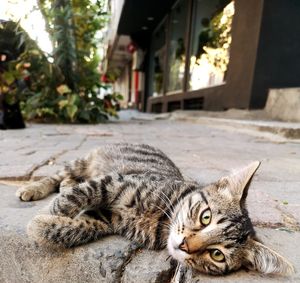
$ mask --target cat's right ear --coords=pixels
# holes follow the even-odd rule
[[[255,161],[246,166],[241,169],[226,177],[222,178],[219,181],[217,185],[224,193],[229,193],[232,197],[240,202],[241,202],[242,207],[246,198],[249,185],[254,174],[258,168],[260,164],[260,162],[259,161]]]
[[[294,273],[294,269],[291,263],[290,264],[287,260],[277,253],[263,244],[253,239],[249,239],[245,251],[245,255],[244,266],[252,270],[255,270],[262,273],[270,273],[284,275],[291,275]]]

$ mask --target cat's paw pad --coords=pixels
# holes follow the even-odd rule
[[[31,186],[20,187],[16,192],[16,196],[21,199],[19,200],[25,201],[29,201],[38,200],[42,198],[43,198],[43,194],[40,192],[38,188]]]

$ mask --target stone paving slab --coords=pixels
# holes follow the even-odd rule
[[[156,120],[149,114],[145,119],[141,116],[121,120],[123,121],[97,125],[29,125],[25,130],[15,131],[0,131],[0,183],[11,184],[16,180],[28,180],[50,175],[62,168],[65,162],[84,155],[93,148],[113,142],[142,142],[158,147],[170,156],[187,178],[193,178],[204,184],[210,183],[227,174],[233,169],[245,165],[252,160],[261,160],[262,163],[252,182],[248,197],[248,208],[256,227],[263,227],[258,233],[291,260],[299,271],[300,250],[294,246],[299,240],[300,206],[300,145],[296,140],[280,139],[251,130],[251,132],[233,126],[219,127],[214,124],[204,124],[187,121]],[[29,203],[22,203],[14,197],[15,186],[0,185],[0,212],[0,254],[4,255],[0,263],[0,282],[119,282],[115,280],[126,282],[164,282],[159,280],[160,276],[169,276],[172,270],[170,262],[165,262],[166,252],[155,254],[153,252],[136,250],[126,241],[116,236],[66,252],[58,253],[50,253],[32,245],[25,233],[26,224],[50,199]],[[299,282],[299,273],[290,279],[266,278],[254,273],[242,273],[223,278],[197,276],[185,282],[269,282]],[[101,250],[100,257],[94,254],[97,249]],[[132,281],[136,278],[141,278],[141,281]]]

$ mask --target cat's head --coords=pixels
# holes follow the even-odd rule
[[[259,166],[260,162],[253,162],[248,166],[237,172],[227,177],[223,178],[216,183],[188,195],[178,204],[173,213],[173,219],[168,240],[168,248],[170,255],[180,262],[200,271],[205,273],[217,275],[225,274],[234,270],[244,267],[264,273],[271,273],[288,274],[293,272],[293,267],[281,256],[272,250],[256,240],[254,230],[245,207],[245,201],[249,184],[253,175]]]

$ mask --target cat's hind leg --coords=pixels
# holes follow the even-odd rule
[[[88,181],[78,184],[71,189],[70,190],[66,190],[58,195],[52,202],[50,206],[50,211],[52,215],[67,216],[73,218],[83,211],[91,209],[98,206],[105,206],[108,196],[108,186],[113,186],[118,181],[113,180],[113,176],[107,175],[106,176],[98,177]]]
[[[104,235],[108,235],[112,233],[111,224],[102,220],[94,219],[86,215],[73,219],[68,217],[53,215],[39,215],[34,218],[31,221],[28,225],[27,230],[29,236],[38,243],[49,246],[58,246],[68,248],[76,246],[99,239]]]
[[[64,193],[64,192],[69,190],[76,186],[79,182],[80,183],[84,182],[87,177],[88,179],[88,173],[87,175],[86,171],[88,167],[86,158],[79,158],[77,159],[72,161],[68,164],[65,165],[64,172],[65,177],[63,179],[60,183],[60,185],[59,189],[60,193]]]
[[[68,178],[64,178],[60,183],[59,190],[60,193],[68,192],[67,191],[72,189],[74,187],[79,183],[82,181],[82,180],[78,178],[77,179],[70,177],[66,177]]]

